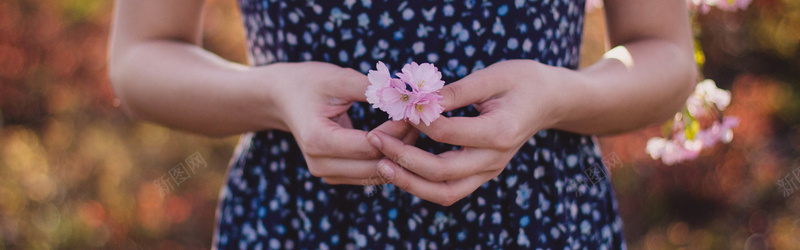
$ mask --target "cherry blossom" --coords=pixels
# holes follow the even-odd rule
[[[379,61],[376,65],[376,70],[370,70],[368,74],[368,79],[371,84],[368,87],[366,93],[367,101],[372,104],[373,104],[373,108],[380,108],[380,104],[378,94],[377,96],[377,91],[384,88],[389,86],[392,79],[391,74],[388,69],[383,62]]]
[[[667,165],[671,165],[682,161],[695,159],[699,154],[701,148],[697,141],[688,141],[682,142],[655,137],[648,140],[646,147],[646,152],[651,155],[654,159],[661,158],[663,163]]]
[[[444,110],[440,103],[443,98],[438,92],[444,85],[441,74],[436,67],[429,63],[418,64],[414,62],[405,65],[402,69],[402,73],[397,74],[399,78],[392,78],[388,69],[383,62],[378,62],[375,70],[369,70],[368,77],[370,83],[365,94],[369,103],[375,108],[381,109],[388,114],[391,119],[396,121],[405,119],[416,125],[421,121],[427,125],[437,119]]]
[[[731,96],[729,91],[717,88],[717,87],[713,80],[707,79],[697,85],[694,92],[687,101],[687,108],[691,115],[696,116],[701,116],[705,114],[708,108],[708,106],[713,105],[719,110],[723,110],[730,104]]]
[[[416,98],[412,92],[406,90],[404,83],[394,78],[390,86],[384,87],[378,90],[377,94],[379,101],[376,105],[388,114],[390,118],[396,121],[406,118],[410,108],[414,105],[414,99]]]
[[[438,118],[441,113],[444,109],[439,103],[439,102],[443,97],[437,94],[427,93],[416,93],[414,99],[414,104],[412,108],[408,111],[407,115],[409,122],[414,124],[418,124],[420,120],[426,124],[426,125],[430,125],[431,122]]]
[[[724,117],[721,123],[716,121],[712,126],[705,130],[701,131],[696,135],[696,139],[702,143],[704,149],[715,145],[717,141],[720,141],[726,143],[730,142],[732,140],[733,136],[732,128],[739,124],[739,119],[735,117]]]
[[[695,9],[702,13],[708,13],[711,7],[715,7],[721,10],[731,12],[741,10],[745,10],[750,4],[753,0],[687,0],[687,4],[688,4],[690,8]]]
[[[420,65],[414,62],[405,65],[402,69],[402,73],[398,73],[397,76],[404,82],[410,85],[415,92],[428,93],[438,92],[444,85],[444,81],[441,80],[442,75],[435,66],[429,63],[424,63]]]
[[[646,147],[646,152],[654,159],[661,159],[664,164],[669,165],[697,158],[701,150],[715,145],[719,142],[728,143],[732,140],[733,136],[732,128],[740,124],[737,117],[721,117],[721,112],[730,104],[731,96],[729,91],[717,88],[716,84],[711,79],[706,79],[697,85],[693,94],[687,99],[684,111],[677,113],[671,121],[664,126],[668,133],[667,138],[654,137],[649,140]],[[709,116],[714,122],[706,128],[701,128],[698,120]],[[709,112],[715,110],[717,112]]]

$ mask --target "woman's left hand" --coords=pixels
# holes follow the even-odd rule
[[[372,131],[368,136],[370,143],[381,151],[389,160],[383,159],[378,165],[378,172],[387,180],[404,190],[423,199],[446,206],[450,205],[472,193],[482,184],[498,176],[524,143],[538,131],[553,126],[561,111],[564,92],[556,88],[558,82],[568,80],[567,76],[574,75],[574,71],[544,65],[531,60],[511,60],[497,63],[469,75],[460,80],[446,86],[440,92],[444,97],[441,103],[447,111],[472,104],[481,114],[476,117],[440,117],[428,126],[421,123],[415,127],[435,141],[462,146],[460,150],[450,151],[435,155],[408,144],[379,131]]]

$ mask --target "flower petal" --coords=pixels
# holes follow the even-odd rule
[[[414,91],[425,93],[432,93],[441,89],[444,85],[444,81],[441,80],[442,75],[434,65],[429,63],[418,64],[414,62],[412,62],[403,66],[402,73],[397,74],[400,79],[410,85]]]

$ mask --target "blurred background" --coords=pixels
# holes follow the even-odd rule
[[[211,139],[129,119],[118,109],[107,78],[106,56],[113,1],[86,0],[2,0],[0,6],[0,249],[101,248],[142,248],[183,249],[208,248],[211,242],[216,202],[237,138]],[[725,12],[712,8],[709,13],[694,17],[703,75],[716,81],[717,85],[732,92],[732,104],[724,113],[741,118],[732,142],[705,150],[698,159],[668,167],[649,157],[644,150],[648,138],[662,134],[657,126],[623,135],[600,138],[604,154],[619,157],[621,164],[611,170],[623,220],[626,239],[631,249],[797,249],[800,243],[800,190],[785,197],[775,183],[800,166],[800,13],[800,0],[755,0],[746,11]],[[243,33],[235,0],[210,0],[206,10],[204,47],[232,61],[246,62]],[[583,66],[598,60],[605,49],[603,12],[595,10],[586,16]],[[180,164],[187,166],[199,156],[205,164],[193,170],[187,179],[165,192],[153,183]]]

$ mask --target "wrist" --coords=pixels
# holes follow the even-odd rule
[[[565,68],[548,66],[551,68],[553,79],[548,79],[544,85],[549,97],[544,105],[546,105],[545,111],[546,123],[543,129],[548,129],[571,130],[573,124],[581,114],[586,111],[586,103],[591,97],[589,96],[591,79],[582,74],[578,71]]]
[[[244,92],[242,96],[246,96],[244,103],[247,109],[253,113],[254,125],[258,130],[268,130],[275,129],[289,131],[282,118],[284,117],[281,112],[279,96],[281,91],[277,88],[281,81],[277,79],[274,75],[275,70],[273,68],[280,65],[272,64],[268,66],[249,67],[241,72],[235,82],[244,83],[242,90]]]

